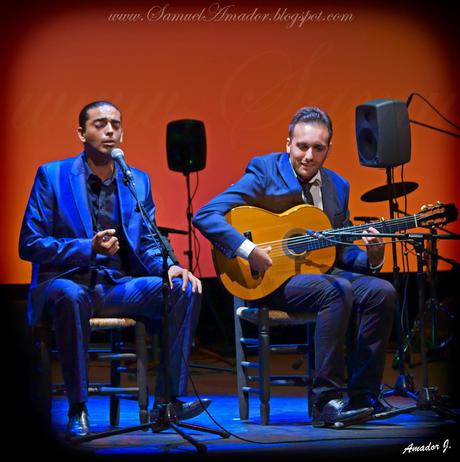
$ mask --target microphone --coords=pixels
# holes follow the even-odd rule
[[[113,160],[117,163],[121,170],[125,178],[131,182],[133,184],[134,184],[134,180],[133,175],[129,167],[126,163],[124,156],[124,152],[120,149],[116,148],[111,151],[111,156]]]
[[[308,234],[310,236],[314,237],[318,239],[320,239],[324,238],[323,234],[321,232],[317,232],[308,229],[307,231],[306,229],[306,234]]]

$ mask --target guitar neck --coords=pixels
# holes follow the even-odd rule
[[[417,215],[410,216],[371,223],[336,229],[322,231],[317,237],[313,237],[312,240],[307,243],[307,250],[313,250],[333,246],[342,243],[351,243],[362,238],[358,235],[365,231],[371,226],[373,227],[382,233],[394,233],[418,227]],[[348,233],[358,234],[355,236],[345,235]]]
[[[378,230],[379,232],[384,233],[394,233],[402,231],[409,229],[418,227],[417,219],[417,215],[412,215],[404,217],[401,218],[391,219],[373,223],[369,223],[340,229],[340,231],[357,232],[361,232],[367,230],[371,226]],[[331,230],[331,232],[338,231],[336,230]],[[357,237],[353,240],[359,239]]]

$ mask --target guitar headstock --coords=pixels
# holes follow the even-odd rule
[[[417,215],[417,221],[420,226],[439,226],[441,227],[446,224],[457,220],[458,215],[458,211],[454,203],[444,204],[437,200],[436,204],[430,204],[421,206],[421,211]]]

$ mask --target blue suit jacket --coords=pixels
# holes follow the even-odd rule
[[[277,213],[281,213],[292,207],[303,203],[301,186],[290,164],[288,153],[274,153],[256,157],[250,161],[243,176],[234,184],[213,199],[199,210],[194,217],[193,223],[212,243],[216,248],[229,258],[234,257],[237,249],[245,239],[243,235],[228,224],[224,216],[228,211],[237,206],[246,205],[256,206]],[[321,168],[322,185],[321,189],[323,204],[323,209],[329,218],[334,229],[352,225],[349,218],[348,204],[349,194],[349,184],[345,179],[327,168]],[[369,264],[366,252],[354,246],[338,246],[335,266],[348,270],[363,273],[369,273]],[[309,228],[307,222],[304,227]]]
[[[29,321],[32,325],[38,322],[43,311],[46,290],[50,282],[57,277],[68,275],[77,269],[90,267],[94,262],[91,249],[93,233],[91,216],[87,194],[83,153],[75,157],[39,166],[23,220],[19,242],[19,253],[21,258],[32,262],[32,280],[29,292],[28,315]],[[127,186],[123,184],[123,174],[116,168],[118,197],[120,206],[121,224],[125,235],[128,248],[129,265],[132,276],[151,275],[160,275],[162,264],[161,252],[158,238],[150,235],[139,213],[135,212],[136,203]],[[151,194],[149,177],[146,173],[132,168],[138,195],[150,216],[154,217],[155,206]]]

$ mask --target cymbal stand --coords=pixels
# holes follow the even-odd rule
[[[459,421],[459,414],[446,407],[439,397],[437,387],[429,387],[429,379],[427,357],[427,352],[425,334],[425,325],[426,307],[424,295],[424,284],[426,275],[423,270],[424,262],[424,242],[426,238],[432,239],[433,235],[411,233],[408,235],[410,242],[414,247],[417,259],[417,287],[418,305],[419,327],[420,345],[422,376],[422,385],[421,389],[418,393],[417,404],[417,408],[423,410],[431,410],[435,412],[442,418]]]
[[[431,348],[435,350],[445,348],[452,339],[452,337],[449,338],[440,343],[439,341],[438,324],[438,314],[441,312],[445,313],[450,320],[454,320],[455,316],[439,301],[438,292],[438,261],[440,258],[437,247],[438,236],[436,227],[432,226],[430,229],[431,233],[431,238],[429,241],[429,247],[427,250],[427,257],[429,265],[429,289],[431,316]]]
[[[456,317],[439,301],[437,289],[438,289],[438,283],[437,264],[440,259],[452,265],[454,271],[458,271],[460,267],[458,263],[450,258],[446,258],[440,255],[437,250],[437,241],[440,239],[459,239],[459,236],[454,233],[445,235],[439,235],[436,226],[430,226],[431,234],[426,237],[429,244],[425,250],[426,256],[424,263],[426,267],[429,290],[429,303],[431,315],[431,349],[435,350],[445,348],[452,340],[452,335],[440,343],[438,335],[438,315],[440,312],[445,313],[450,321],[455,321]],[[407,334],[403,342],[403,352],[406,352],[420,327],[418,316],[417,316],[410,330]],[[418,365],[411,362],[410,367]]]

